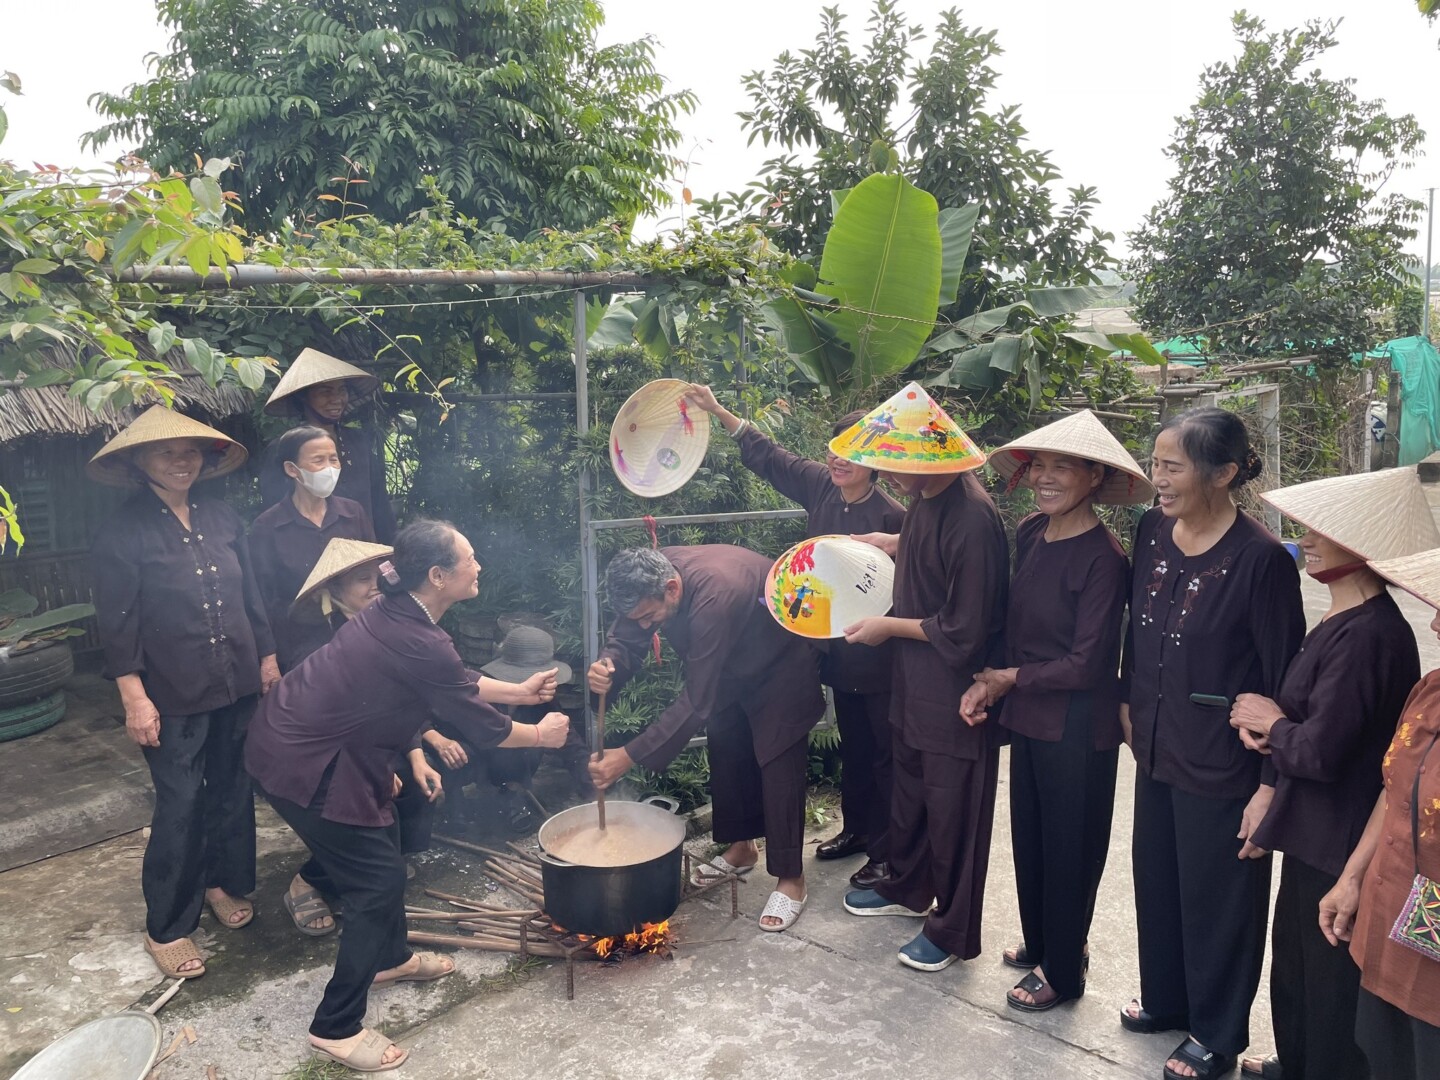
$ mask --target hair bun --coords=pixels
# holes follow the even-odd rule
[[[1244,481],[1248,482],[1259,477],[1264,472],[1264,462],[1252,446],[1247,452],[1245,464],[1242,471]]]

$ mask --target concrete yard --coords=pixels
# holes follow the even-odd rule
[[[372,993],[370,1019],[412,1051],[409,1063],[390,1075],[413,1080],[569,1080],[745,1080],[879,1076],[921,1080],[1040,1077],[1155,1080],[1179,1035],[1136,1036],[1121,1031],[1116,1013],[1138,989],[1129,847],[1133,766],[1123,753],[1111,853],[1092,936],[1092,969],[1085,999],[1039,1015],[1007,1009],[1003,995],[1022,973],[1001,964],[1000,950],[1018,939],[1009,848],[1006,787],[1003,770],[986,906],[984,956],[928,976],[899,966],[894,951],[918,930],[918,919],[849,917],[839,903],[858,858],[837,864],[808,861],[810,905],[788,934],[764,934],[755,924],[772,882],[757,872],[740,890],[741,917],[732,921],[724,888],[683,904],[676,919],[680,945],[672,959],[632,958],[619,965],[580,964],[575,1001],[566,1002],[564,964],[539,961],[517,972],[509,957],[469,951],[457,955],[458,975],[427,986],[402,985]],[[0,872],[0,1075],[7,1075],[54,1038],[82,1022],[152,999],[164,983],[141,948],[144,915],[138,880],[144,833],[132,831],[79,850]],[[333,957],[335,938],[301,938],[280,906],[279,895],[302,857],[299,843],[267,809],[262,810],[257,918],[244,931],[226,931],[206,915],[197,938],[210,968],[160,1012],[166,1047],[189,1029],[153,1074],[159,1080],[246,1080],[353,1075],[341,1069],[308,1069],[304,1034]],[[494,896],[474,861],[446,848],[424,856],[411,892],[416,902],[441,906],[421,893],[425,885],[467,895]],[[1417,627],[1426,671],[1440,663],[1426,607],[1402,600]],[[1271,1049],[1267,991],[1263,985],[1251,1019],[1254,1046]],[[1312,616],[1323,610],[1323,591],[1307,586]],[[828,823],[815,829],[812,841],[835,831]]]

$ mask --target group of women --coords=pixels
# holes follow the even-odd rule
[[[1023,939],[1003,959],[1027,972],[1006,999],[1015,1009],[1041,1011],[1082,996],[1090,962],[1089,931],[1108,848],[1120,743],[1137,760],[1133,852],[1141,986],[1119,1020],[1130,1031],[1188,1033],[1164,1066],[1166,1077],[1211,1077],[1230,1071],[1249,1042],[1248,1019],[1264,956],[1272,851],[1284,852],[1274,919],[1271,989],[1278,1057],[1246,1060],[1245,1072],[1267,1078],[1440,1076],[1439,784],[1426,766],[1440,730],[1436,675],[1420,680],[1416,640],[1386,587],[1387,580],[1440,608],[1440,539],[1413,469],[1302,484],[1262,496],[1301,527],[1305,572],[1329,589],[1329,610],[1307,637],[1295,558],[1234,500],[1261,467],[1236,416],[1207,408],[1170,418],[1156,439],[1148,475],[1090,413],[1077,414],[1005,445],[989,458],[1008,488],[1029,487],[1036,512],[1019,523],[1000,644],[954,706],[956,723],[1008,733],[1012,838]],[[147,908],[145,947],[165,973],[195,978],[205,965],[191,938],[206,906],[221,926],[237,930],[253,918],[255,843],[252,780],[311,851],[283,898],[297,930],[331,933],[338,899],[348,928],[309,1036],[315,1050],[363,1072],[396,1068],[407,1055],[362,1022],[371,985],[438,978],[454,970],[448,959],[405,946],[403,827],[396,806],[435,798],[446,767],[491,747],[560,747],[569,724],[561,712],[516,724],[492,704],[540,706],[555,694],[555,668],[503,682],[467,669],[437,620],[477,591],[479,565],[467,540],[445,522],[417,521],[398,532],[361,432],[341,425],[348,401],[374,384],[366,373],[309,350],[288,371],[267,407],[293,409],[300,423],[274,442],[263,485],[274,497],[247,533],[224,501],[192,495],[194,483],[240,468],[246,451],[222,433],[157,406],[96,453],[89,470],[96,481],[137,488],[95,543],[96,597],[109,677],[116,679],[131,736],[145,749],[157,802],[141,876]],[[891,869],[891,662],[859,633],[824,658],[845,745],[843,829],[819,857],[869,856],[852,880],[859,913],[886,914]],[[810,533],[899,534],[906,512],[866,470],[833,453],[824,465],[790,455],[695,385],[688,396],[739,438],[743,462],[811,512]],[[1095,506],[1154,502],[1135,528],[1131,564]]]

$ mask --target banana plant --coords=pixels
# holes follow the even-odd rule
[[[83,629],[66,624],[95,615],[95,607],[90,604],[69,604],[35,614],[38,603],[37,599],[23,590],[15,589],[0,593],[0,653],[11,655],[28,650],[46,641],[81,636],[85,633]]]

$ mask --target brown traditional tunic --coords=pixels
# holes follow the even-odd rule
[[[1010,589],[1005,628],[1006,666],[1018,668],[1015,686],[1007,696],[1000,721],[1004,727],[1032,738],[1053,742],[1061,741],[1073,693],[1087,693],[1095,748],[1103,750],[1117,747],[1123,739],[1118,715],[1121,626],[1128,585],[1128,562],[1117,540],[1103,524],[1074,537],[1048,543],[1044,537],[1049,515],[1035,513],[1021,522],[1017,530],[1015,570]]]
[[[331,539],[342,538],[371,542],[375,540],[373,527],[363,507],[354,501],[334,494],[326,500],[325,514],[319,527],[300,513],[291,497],[286,497],[260,514],[251,526],[249,541],[259,587],[276,640],[277,656],[282,672],[288,672],[306,656],[331,638],[331,628],[323,622],[291,619],[290,609],[294,599]]]
[[[1276,774],[1274,798],[1252,841],[1262,848],[1281,851],[1337,878],[1365,828],[1381,786],[1380,762],[1395,731],[1404,702],[1421,674],[1414,632],[1387,591],[1357,606],[1329,617],[1309,633],[1286,673],[1276,701],[1286,715],[1270,729],[1270,761]]]
[[[1207,551],[1190,558],[1172,543],[1174,523],[1157,507],[1147,512],[1137,527],[1129,624],[1123,670],[1133,729],[1132,748],[1139,768],[1155,780],[1192,794],[1218,798],[1249,798],[1261,782],[1261,755],[1245,749],[1229,723],[1229,708],[1192,703],[1190,694],[1216,695],[1233,702],[1240,693],[1250,692],[1276,698],[1286,669],[1304,637],[1305,628],[1297,566],[1280,542],[1255,520],[1241,511],[1228,531]]]
[[[341,473],[332,497],[338,496],[360,503],[372,523],[375,541],[388,545],[393,542],[397,526],[386,485],[384,463],[376,449],[369,431],[362,427],[335,425],[335,439],[341,462]],[[262,500],[268,508],[293,493],[293,482],[274,459],[273,443],[260,470]]]
[[[1408,897],[1416,872],[1416,851],[1412,837],[1412,803],[1419,778],[1419,872],[1433,880],[1440,879],[1440,745],[1430,749],[1440,731],[1440,673],[1431,671],[1413,690],[1402,711],[1401,718],[1382,763],[1385,805],[1380,842],[1364,877],[1350,950],[1361,971],[1361,985],[1368,991],[1423,1023],[1440,1027],[1440,963],[1389,939],[1389,934]]]
[[[190,504],[191,528],[187,531],[148,486],[124,503],[104,526],[93,547],[94,598],[105,657],[104,674],[108,679],[138,673],[152,703],[163,717],[188,716],[219,709],[260,690],[259,660],[275,652],[274,640],[257,583],[241,521],[228,505],[212,498],[194,497]]]
[[[732,544],[661,548],[680,575],[683,585],[678,612],[660,629],[685,666],[685,686],[679,698],[626,747],[632,759],[648,769],[663,770],[718,713],[738,705],[751,721],[756,759],[763,766],[805,736],[824,713],[815,653],[803,638],[785,631],[770,615],[761,599],[771,560]],[[649,654],[652,634],[623,616],[614,622],[599,657],[614,662],[613,697],[640,668]]]
[[[877,486],[864,499],[848,504],[840,490],[832,481],[827,466],[787,451],[749,425],[739,438],[742,463],[784,495],[807,510],[807,536],[864,534],[869,532],[898,533],[904,520],[905,507]],[[880,646],[850,645],[841,639],[829,642],[822,650],[821,682],[843,692],[865,694],[889,690],[893,649],[889,643]]]
[[[326,820],[368,828],[392,824],[392,781],[396,759],[418,745],[419,734],[436,719],[456,727],[475,748],[495,747],[510,734],[511,721],[479,698],[477,674],[464,666],[449,635],[434,625],[409,595],[381,597],[337,630],[332,641],[308,657],[261,700],[250,726],[245,765],[267,794],[308,808],[333,765],[322,815]]]

